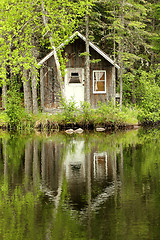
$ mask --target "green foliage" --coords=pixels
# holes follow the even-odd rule
[[[20,123],[22,107],[21,104],[21,98],[18,90],[16,86],[12,86],[8,92],[7,103],[6,109],[7,108],[6,112],[9,118],[9,123],[11,127],[12,128],[16,128]]]
[[[88,0],[87,2],[83,0],[78,1],[70,0],[60,0],[56,1],[48,0],[43,0],[44,10],[41,2],[37,0],[33,1],[29,0],[20,1],[16,0],[10,0],[6,1],[0,1],[0,78],[1,84],[11,76],[22,73],[22,68],[26,69],[30,69],[37,66],[37,61],[47,53],[52,46],[57,47],[62,43],[64,43],[77,27],[84,33],[85,32],[84,19],[86,12],[90,14],[90,40],[92,40],[117,61],[120,66],[124,69],[123,74],[123,103],[128,104],[133,103],[135,99],[138,107],[142,108],[139,115],[140,121],[146,120],[159,121],[159,116],[158,104],[160,82],[159,77],[160,72],[158,67],[160,52],[159,44],[160,40],[159,30],[160,22],[160,5],[158,0],[148,2],[142,1],[134,1],[130,0],[122,1],[115,0],[101,1]],[[7,119],[9,117],[11,127],[19,126],[19,122],[26,117],[25,113],[21,108],[20,100],[17,94],[13,91],[12,96],[9,91]],[[74,114],[70,116],[69,111],[73,112],[73,106],[67,107],[65,104],[64,108],[66,112],[60,116],[62,121],[67,122],[74,122],[76,119]],[[61,53],[57,53],[61,64],[61,72],[63,77],[65,74],[65,69],[66,59],[62,58]],[[83,113],[78,115],[80,120],[87,123],[89,117]],[[115,115],[122,116],[113,109],[111,116]],[[99,59],[92,59],[92,63],[98,63]],[[81,56],[86,56],[86,53],[82,53]],[[103,115],[100,118],[107,120]],[[46,18],[46,24],[44,24],[44,18]],[[143,74],[139,69],[144,70]],[[58,121],[55,116],[54,121]],[[14,102],[17,101],[17,107]],[[94,121],[98,123],[99,119]],[[146,77],[146,82],[143,81]],[[4,121],[2,119],[2,126]],[[115,121],[113,117],[112,121]]]
[[[129,106],[127,107],[123,107],[121,112],[119,105],[115,106],[112,105],[112,103],[107,103],[109,104],[99,102],[99,103],[96,109],[93,109],[89,103],[87,102],[81,102],[80,107],[78,108],[74,99],[71,100],[67,102],[64,98],[61,102],[62,112],[58,113],[54,115],[50,114],[40,114],[40,116],[36,117],[37,121],[37,126],[38,126],[43,129],[51,129],[60,128],[57,126],[62,125],[66,126],[71,124],[73,126],[78,125],[84,127],[84,129],[89,127],[89,126],[93,127],[94,126],[108,126],[119,127],[127,125],[133,125],[138,123],[137,117],[138,111],[134,106],[134,108]]]
[[[18,1],[20,0],[9,0],[7,1],[0,1],[0,71],[0,76],[2,80],[6,77],[6,68],[8,65],[12,73],[16,74],[21,73],[23,66],[25,69],[29,69],[34,66],[37,67],[37,63],[38,57],[40,58],[44,50],[48,53],[48,48],[57,47],[69,37],[73,32],[77,26],[79,21],[79,18],[84,16],[86,9],[86,1],[80,0],[81,1],[59,0],[55,1],[49,0],[44,0],[41,2],[37,0],[34,1],[30,0]],[[92,5],[92,0],[88,2],[88,6]]]
[[[136,86],[137,85],[135,93],[138,101],[137,102],[138,107],[139,105],[140,110],[138,115],[138,119],[143,123],[154,122],[160,121],[160,100],[159,102],[160,96],[160,88],[159,83],[160,79],[157,79],[157,82],[155,82],[155,77],[156,73],[152,71],[147,72],[142,70],[139,70],[136,82]]]
[[[91,107],[91,105],[87,102],[83,101],[85,102],[81,102],[80,106],[81,108],[81,113],[79,113],[79,119],[82,119],[80,120],[83,124],[88,125],[90,123],[92,123],[92,117],[94,113],[94,111]]]
[[[4,183],[1,183],[0,200],[0,212],[1,216],[0,233],[0,238],[5,240],[22,239],[33,239],[29,236],[32,231],[33,233],[33,228],[36,210],[40,194],[39,193],[35,194],[32,193],[34,192],[28,192],[24,193],[21,187],[16,187],[14,191],[11,194],[8,184],[5,180]],[[27,229],[27,236],[26,233],[26,227]]]
[[[61,106],[63,110],[61,117],[62,117],[62,122],[67,123],[65,124],[74,123],[76,122],[76,115],[77,111],[76,102],[75,102],[73,97],[71,100],[67,101],[66,99],[62,98],[61,99]]]
[[[93,59],[89,61],[92,63],[98,63],[102,60],[100,59]]]
[[[82,52],[84,53],[80,53],[79,56],[79,57],[88,56],[92,56],[87,52]]]
[[[158,0],[149,2],[128,0],[124,1],[109,1],[97,1],[92,9],[91,19],[90,24],[90,34],[94,36],[96,40],[96,44],[100,45],[105,51],[117,61],[123,72],[122,76],[123,80],[123,103],[126,104],[137,103],[139,106],[139,99],[136,95],[138,86],[136,80],[137,72],[139,68],[141,68],[147,73],[149,71],[155,81],[156,77],[154,76],[153,71],[157,72],[156,64],[158,64],[160,59],[159,56],[159,41],[159,28],[160,24],[159,19],[160,19],[159,2]],[[117,83],[117,90],[119,90],[119,87]],[[152,73],[150,71],[153,66]],[[121,74],[121,71],[118,72]]]
[[[9,121],[8,115],[4,112],[0,112],[0,128],[7,128]]]
[[[7,115],[9,120],[9,125],[12,130],[15,130],[20,129],[22,122],[24,126],[25,125],[26,125],[27,120],[28,122],[31,121],[31,116],[28,115],[25,111],[23,106],[22,105],[22,100],[17,83],[15,82],[14,81],[11,85],[9,90],[8,91],[7,101],[6,108],[7,109],[6,112]]]
[[[132,109],[129,107],[123,107],[122,112],[118,104],[115,107],[110,101],[108,104],[99,102],[98,107],[96,110],[95,115],[95,124],[106,124],[110,125],[121,126],[131,124],[137,124],[137,120],[136,116],[137,114],[136,109]]]
[[[135,74],[131,73],[132,72],[128,72],[124,74],[123,77],[123,102],[125,105],[132,102],[131,101],[131,100],[134,95],[135,98],[135,88],[134,84]]]

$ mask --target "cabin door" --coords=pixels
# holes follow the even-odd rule
[[[71,100],[73,98],[77,105],[78,106],[80,106],[80,102],[83,102],[84,100],[84,69],[82,68],[68,68],[66,69],[65,82],[65,94],[66,100]]]

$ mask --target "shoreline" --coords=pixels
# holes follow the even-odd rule
[[[43,123],[39,121],[38,122],[36,121],[34,125],[35,126],[26,126],[22,124],[23,125],[19,126],[17,130],[33,130],[33,131],[36,130],[41,132],[46,131],[66,132],[68,131],[77,133],[81,133],[83,131],[90,131],[103,132],[107,132],[119,130],[123,130],[138,129],[142,127],[142,125],[140,124],[122,124],[118,125],[114,124],[99,124],[95,125],[91,124],[79,124],[75,123],[63,124],[56,124],[52,122]],[[16,132],[16,129],[13,128],[13,129],[10,128],[9,123],[1,123],[0,125],[0,129],[2,130],[13,131],[15,130]]]
[[[32,130],[45,131],[58,131],[56,132],[66,131],[70,129],[74,132],[78,129],[82,129],[81,131],[89,130],[102,131],[104,132],[129,129],[136,129],[142,127],[141,123],[137,120],[137,111],[130,108],[126,109],[122,112],[117,108],[113,108],[109,109],[109,106],[104,105],[96,110],[94,109],[86,109],[83,111],[76,111],[72,109],[64,109],[64,111],[60,113],[53,114],[49,113],[39,113],[35,115],[31,113],[31,114],[27,113],[20,115],[18,120],[16,114],[13,119],[8,116],[6,112],[1,112],[0,119],[0,129],[12,131]]]

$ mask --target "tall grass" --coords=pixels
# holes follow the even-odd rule
[[[126,127],[124,126],[138,124],[137,116],[138,114],[138,109],[134,108],[130,106],[123,107],[121,111],[119,106],[114,106],[110,103],[106,104],[107,103],[101,103],[99,102],[96,109],[92,108],[90,104],[86,102],[82,102],[78,109],[76,103],[72,100],[67,102],[64,99],[61,103],[61,112],[53,115],[48,113],[44,114],[40,114],[36,122],[36,127],[43,129],[64,129],[70,127],[74,128],[78,126],[84,128],[94,128],[100,126],[106,127],[110,126],[113,128]]]
[[[121,111],[119,106],[114,106],[110,103],[106,104],[107,103],[98,103],[97,108],[92,108],[90,104],[86,102],[82,102],[78,109],[75,102],[71,100],[67,102],[64,99],[61,103],[61,112],[55,114],[47,113],[40,113],[36,115],[26,113],[22,107],[20,112],[19,109],[15,108],[11,105],[11,110],[12,116],[9,115],[8,112],[0,112],[0,128],[6,127],[7,128],[12,129],[13,127],[17,130],[30,130],[35,128],[43,130],[59,130],[69,128],[74,128],[81,127],[84,129],[92,129],[98,127],[105,127],[120,128],[125,126],[138,124],[137,116],[139,111],[134,107],[129,106],[123,107]],[[16,117],[18,112],[18,119]]]

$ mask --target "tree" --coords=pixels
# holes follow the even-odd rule
[[[29,74],[29,70],[26,70],[24,67],[23,70],[23,75],[22,79],[23,83],[24,99],[24,102],[25,108],[27,111],[28,112],[32,112],[32,99],[31,88],[31,84]]]
[[[155,0],[153,4],[152,5],[152,23],[153,27],[152,29],[154,30],[152,40],[153,48],[152,52],[153,51],[152,65],[156,65],[155,64],[159,63],[160,59],[160,34],[159,30],[160,26],[160,5],[159,1],[157,1]],[[153,63],[154,60],[154,64]]]
[[[85,70],[85,90],[86,94],[85,92],[86,100],[89,104],[90,102],[90,90],[89,86],[90,76],[90,58],[89,53],[90,55],[89,50],[89,16],[88,1],[86,4],[86,13],[85,17],[86,29],[86,55]]]
[[[27,110],[29,111],[32,107],[26,106],[27,101],[30,97],[29,82],[25,85],[26,77],[27,75],[28,81],[32,79],[32,89],[33,111],[35,114],[38,110],[37,97],[37,88],[36,90],[37,82],[37,63],[41,57],[41,48],[45,46],[46,51],[53,49],[55,58],[57,65],[58,76],[60,85],[61,87],[61,76],[59,60],[57,56],[56,48],[63,42],[64,42],[77,26],[78,22],[78,18],[83,16],[85,12],[85,1],[63,0],[57,0],[55,1],[51,0],[45,1],[47,0],[38,1],[40,0],[26,0],[22,1],[14,0],[15,1],[10,0],[6,1],[1,1],[0,6],[0,67],[1,73],[0,78],[5,80],[7,79],[4,73],[7,65],[9,67],[11,75],[24,74],[23,78],[24,86],[24,102]],[[27,70],[30,74],[26,74]]]

